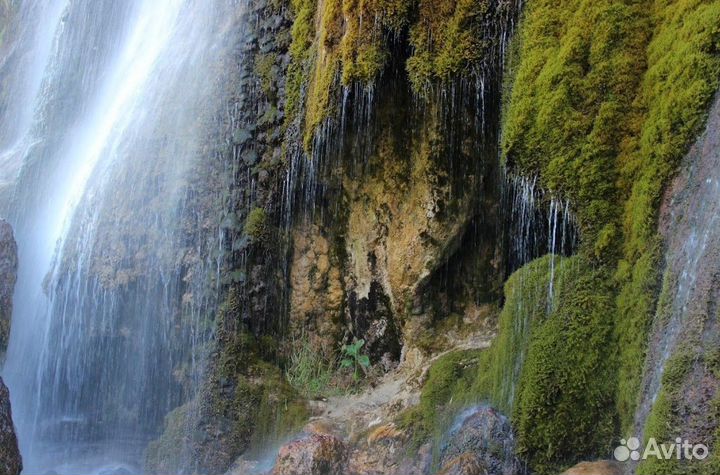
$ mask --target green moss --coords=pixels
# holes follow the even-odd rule
[[[518,451],[537,474],[555,473],[573,462],[597,456],[607,451],[616,429],[616,416],[614,404],[615,376],[612,340],[613,312],[613,292],[607,272],[600,269],[593,269],[586,261],[580,260],[562,268],[554,309],[542,324],[533,329],[525,363],[520,379],[520,387],[513,415],[518,432]]]
[[[464,0],[420,0],[418,7],[418,19],[410,28],[410,41],[414,52],[407,62],[407,69],[412,85],[417,92],[422,92],[432,83],[438,81],[446,81],[454,77],[469,75],[487,59],[490,42],[485,39],[487,27],[486,17],[494,13],[499,13],[504,7],[500,6],[497,12],[492,12],[490,1]]]
[[[315,35],[315,29],[314,18],[317,0],[292,0],[291,5],[294,15],[294,19],[291,31],[292,41],[290,47],[291,62],[288,67],[285,105],[286,121],[286,126],[292,124],[297,118],[303,108],[303,87],[307,80],[314,51],[312,47]]]
[[[200,393],[192,400],[171,412],[166,418],[164,431],[158,439],[150,443],[146,452],[146,468],[153,473],[175,473],[187,469],[191,461],[196,461],[203,473],[223,473],[238,456],[244,453],[255,454],[270,444],[295,432],[308,420],[309,412],[306,401],[287,382],[281,369],[267,360],[275,361],[277,344],[266,337],[257,337],[242,329],[236,329],[238,312],[241,307],[240,295],[236,289],[232,289],[218,310],[216,343],[218,345]]]
[[[419,404],[406,411],[401,415],[400,426],[411,433],[416,447],[433,436],[441,436],[444,430],[448,428],[457,411],[477,399],[472,390],[479,366],[485,366],[484,362],[487,357],[483,350],[467,350],[451,352],[441,357],[429,368],[427,379],[423,386]]]
[[[509,4],[503,3],[496,8],[491,8],[492,2],[467,0],[456,1],[378,0],[330,0],[320,3],[309,0],[294,0],[295,19],[293,27],[286,110],[288,125],[299,119],[305,150],[311,149],[316,130],[323,122],[337,115],[339,87],[357,84],[372,87],[389,64],[393,43],[402,35],[409,34],[412,52],[406,63],[406,68],[415,92],[424,92],[431,82],[443,82],[459,76],[469,76],[478,71],[494,45],[488,34],[487,24],[490,17],[498,20],[511,14]]]
[[[616,272],[616,281],[622,285],[616,300],[616,319],[615,326],[616,344],[619,352],[618,359],[618,383],[617,406],[621,419],[623,432],[628,433],[631,429],[638,398],[642,376],[643,365],[637,363],[645,361],[647,335],[649,334],[651,322],[656,311],[656,298],[658,291],[661,248],[658,238],[651,248],[631,266],[627,261],[621,261]],[[669,299],[670,286],[666,281],[664,294]]]
[[[273,53],[270,54],[261,54],[255,57],[255,72],[260,81],[261,87],[265,95],[271,98],[274,98],[277,78],[276,76],[277,72],[272,69],[276,67],[277,55]]]
[[[492,346],[491,367],[481,369],[474,389],[476,393],[489,400],[499,408],[509,414],[512,410],[516,396],[517,388],[525,361],[526,352],[530,339],[531,329],[546,319],[548,306],[549,272],[552,256],[547,256],[534,260],[511,275],[504,287],[505,303],[499,318],[498,335]],[[565,267],[569,262],[556,257],[558,269]]]
[[[472,352],[453,352],[439,359],[431,368],[418,405],[404,414],[404,425],[411,428],[417,443],[441,434],[458,411],[472,403],[488,401],[511,416],[518,432],[518,451],[536,474],[553,473],[581,458],[598,456],[608,449],[616,429],[617,417],[615,407],[616,374],[612,331],[614,302],[611,276],[605,268],[593,266],[583,257],[566,258],[546,256],[528,264],[514,273],[505,284],[506,302],[500,317],[497,339],[488,350]],[[552,302],[548,302],[551,266],[554,266]]]
[[[145,453],[145,466],[160,470],[166,469],[171,461],[183,459],[185,450],[189,434],[188,429],[189,412],[192,405],[188,403],[175,409],[166,415],[164,431],[161,437],[149,443]]]
[[[633,102],[645,63],[643,48],[647,41],[650,26],[641,3],[612,1],[580,0],[558,2],[539,0],[529,2],[520,33],[519,64],[515,65],[514,84],[504,123],[503,148],[508,165],[525,173],[539,175],[547,187],[570,198],[577,210],[584,241],[592,246],[600,236],[599,250],[605,250],[614,234],[607,225],[618,221],[620,210],[616,204],[618,171],[616,163],[623,137],[631,131],[633,124]]]
[[[683,386],[689,373],[693,370],[694,363],[698,360],[699,354],[688,345],[683,345],[665,364],[660,392],[646,421],[644,429],[645,439],[643,443],[643,448],[650,436],[655,438],[658,444],[671,443],[684,432],[677,408],[684,397]],[[688,474],[709,475],[717,472],[707,470],[710,468],[709,462],[682,462],[675,459],[661,460],[650,456],[648,459],[640,463],[637,470],[637,475],[684,475]]]
[[[637,402],[641,367],[636,361],[644,361],[648,331],[659,293],[661,247],[655,229],[663,189],[676,170],[680,159],[703,125],[709,104],[720,82],[720,3],[694,0],[663,1],[569,0],[558,2],[535,0],[528,2],[510,65],[511,95],[507,103],[503,125],[503,151],[507,165],[523,175],[538,175],[544,186],[570,199],[578,217],[583,237],[580,253],[607,268],[615,268],[614,278],[618,288],[613,314],[619,363],[617,406],[625,431],[630,429]]]
[[[261,238],[265,234],[267,222],[267,216],[265,211],[263,208],[257,207],[251,210],[246,219],[244,226],[244,234],[254,240]]]

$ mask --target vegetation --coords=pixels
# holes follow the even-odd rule
[[[289,71],[286,125],[298,121],[302,128],[305,148],[310,151],[316,129],[324,122],[338,114],[339,88],[358,84],[371,89],[389,64],[393,48],[406,34],[413,51],[404,60],[409,80],[415,92],[421,94],[428,90],[433,82],[448,82],[457,77],[475,77],[498,49],[496,42],[504,21],[513,16],[515,7],[512,2],[500,2],[462,0],[458,2],[451,0],[354,0],[347,1],[331,0],[320,3],[313,0],[293,0],[294,20],[291,51],[292,61]]]
[[[329,361],[306,340],[294,344],[295,350],[290,357],[289,363],[286,373],[286,378],[289,384],[295,388],[302,396],[311,399],[332,395],[335,391],[333,380],[338,367],[336,361]]]
[[[479,368],[485,367],[483,363],[488,356],[483,350],[466,350],[452,352],[440,357],[429,369],[427,379],[423,386],[419,404],[408,409],[400,417],[399,426],[411,433],[414,444],[418,446],[433,437],[440,440],[444,432],[450,425],[457,412],[476,400],[476,396],[473,387]]]
[[[259,207],[255,207],[249,212],[244,225],[244,234],[251,239],[256,240],[262,237],[266,231],[267,217],[265,210]]]
[[[342,349],[342,355],[343,357],[340,362],[341,368],[352,368],[353,372],[353,377],[357,382],[360,378],[360,372],[366,373],[368,368],[370,367],[370,360],[368,356],[360,352],[365,342],[362,338],[349,345],[344,345]]]
[[[538,175],[546,187],[569,198],[575,206],[583,236],[581,253],[612,272],[618,290],[614,308],[609,309],[608,318],[614,318],[619,367],[616,400],[623,427],[629,429],[635,408],[642,365],[636,363],[644,359],[647,332],[659,291],[659,241],[655,229],[661,193],[702,124],[720,77],[720,3],[693,0],[641,2],[571,0],[561,2],[529,1],[519,36],[518,54],[511,68],[513,85],[503,125],[503,152],[508,165],[520,174]]]
[[[490,349],[452,352],[439,359],[431,368],[418,405],[404,413],[401,422],[404,428],[409,429],[418,443],[443,434],[458,411],[473,402],[488,401],[511,415],[518,434],[518,452],[537,473],[557,473],[573,462],[606,452],[617,429],[617,414],[615,410],[615,359],[611,357],[613,349],[613,292],[607,270],[595,269],[582,257],[564,258],[545,256],[516,271],[505,285],[506,301],[499,323],[499,334]],[[555,259],[553,302],[548,301],[551,259]]]
[[[580,258],[572,258],[578,260],[562,267],[563,275],[557,286],[557,302],[546,321],[532,329],[526,360],[521,376],[517,402],[513,411],[513,418],[518,431],[518,452],[537,473],[557,473],[569,464],[608,452],[616,430],[617,419],[614,405],[615,381],[612,330],[613,294],[608,273],[602,270],[595,270]]]

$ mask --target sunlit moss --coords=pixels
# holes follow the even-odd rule
[[[617,406],[625,429],[631,424],[637,400],[641,367],[635,362],[644,360],[648,330],[659,292],[661,247],[656,231],[657,214],[663,190],[688,147],[704,123],[709,103],[720,82],[720,3],[692,0],[647,2],[570,0],[559,2],[536,0],[528,2],[517,43],[519,48],[511,66],[512,86],[503,125],[503,152],[508,165],[521,174],[538,175],[545,186],[569,198],[577,213],[583,237],[581,253],[615,270],[613,278],[619,289],[613,315],[619,364]]]
[[[311,148],[315,132],[322,123],[337,114],[339,88],[357,84],[371,88],[388,66],[393,46],[404,41],[405,34],[412,48],[407,58],[395,58],[399,65],[405,59],[409,79],[416,93],[424,92],[433,82],[444,83],[454,78],[470,76],[478,72],[482,64],[492,53],[493,41],[488,39],[491,34],[489,25],[496,25],[513,13],[514,3],[464,0],[459,1],[377,0],[327,0],[321,3],[310,0],[295,0],[293,7],[295,14],[291,52],[292,62],[289,71],[287,106],[287,124],[297,120],[301,110],[305,110],[302,120],[303,139],[306,150]]]

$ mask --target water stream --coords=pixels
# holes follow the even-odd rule
[[[230,52],[228,36],[243,7],[235,0],[36,0],[17,3],[16,26],[0,66],[10,88],[2,112],[3,131],[0,140],[0,207],[13,224],[19,246],[20,265],[9,349],[3,375],[10,388],[26,473],[100,473],[108,468],[140,472],[143,447],[161,428],[164,415],[189,397],[196,387],[205,343],[210,337],[217,267],[219,223],[213,223],[211,211],[222,194],[207,177],[211,159],[202,148],[221,106],[218,88],[224,78],[218,65]]]

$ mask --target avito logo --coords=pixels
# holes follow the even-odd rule
[[[675,443],[667,443],[659,444],[655,438],[649,438],[645,447],[641,454],[640,449],[640,440],[636,437],[631,437],[627,439],[621,439],[619,446],[614,451],[614,456],[616,460],[623,462],[630,460],[637,461],[655,457],[660,460],[667,460],[672,459],[683,460],[704,460],[709,454],[709,450],[707,446],[703,444],[693,444],[686,440],[683,441],[680,437],[675,439]]]

